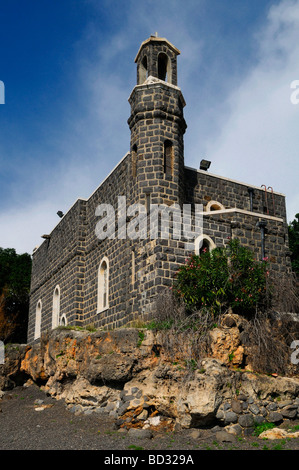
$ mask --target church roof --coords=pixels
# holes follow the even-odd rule
[[[135,62],[137,62],[139,55],[143,47],[147,44],[151,42],[165,42],[168,46],[171,49],[178,55],[180,54],[180,50],[178,49],[171,43],[165,38],[159,37],[156,35],[151,35],[149,38],[142,42],[135,59]]]

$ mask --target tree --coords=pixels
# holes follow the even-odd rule
[[[31,256],[27,253],[18,255],[15,250],[10,248],[6,249],[0,248],[0,340],[5,341],[23,342],[26,341],[26,337],[28,321],[30,280],[31,278],[31,264],[32,266]]]
[[[291,257],[292,267],[294,271],[298,276],[299,274],[299,213],[295,215],[295,219],[290,223],[288,228],[289,236],[289,243],[290,249],[292,253]]]

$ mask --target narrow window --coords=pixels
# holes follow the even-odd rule
[[[97,311],[100,312],[103,310],[108,308],[109,290],[109,265],[108,260],[106,257],[101,261],[100,266],[98,272],[98,294]]]
[[[164,142],[164,174],[168,176],[172,176],[173,172],[173,147],[171,141],[168,141],[168,140]]]
[[[146,213],[149,214],[150,214],[151,199],[151,195],[150,193],[146,193]]]
[[[56,328],[59,324],[60,312],[60,287],[58,286],[56,286],[54,290],[53,299],[52,319],[52,329]]]
[[[35,327],[34,339],[36,339],[40,338],[41,332],[41,320],[42,308],[42,304],[41,300],[39,300],[36,307]]]
[[[136,251],[132,250],[132,276],[131,281],[134,288],[135,278],[135,252]]]
[[[60,322],[59,322],[61,326],[67,326],[67,319],[65,314],[62,314],[60,320]]]
[[[132,165],[132,176],[134,179],[137,175],[137,148],[136,144],[135,144],[132,149],[132,161],[131,159]]]
[[[148,77],[148,72],[147,59],[147,55],[146,57],[145,55],[140,64],[139,71],[139,84],[141,84],[145,82]]]
[[[167,72],[168,66],[167,68],[168,62],[168,58],[166,54],[162,53],[160,53],[158,57],[158,77],[160,80],[167,81]]]

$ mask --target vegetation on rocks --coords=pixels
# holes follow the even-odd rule
[[[221,346],[221,360],[231,366],[249,367],[258,372],[269,374],[291,374],[298,373],[290,362],[291,343],[299,338],[299,322],[294,321],[293,313],[299,313],[299,302],[297,276],[276,274],[270,268],[268,258],[261,261],[255,260],[253,252],[240,244],[238,239],[230,239],[225,247],[215,249],[210,252],[204,250],[200,255],[191,255],[179,269],[171,290],[162,294],[157,300],[153,315],[146,327],[159,331],[164,350],[175,360],[177,356],[184,357],[190,371],[195,370],[203,357],[210,355],[213,348]],[[234,326],[228,338],[225,332],[225,328]]]
[[[216,314],[230,307],[235,311],[241,311],[251,315],[259,308],[264,307],[266,298],[267,280],[269,273],[268,259],[259,262],[254,259],[254,253],[249,249],[241,245],[238,239],[230,239],[226,246],[217,248],[209,252],[204,249],[201,255],[190,255],[185,264],[179,268],[173,288],[175,295],[183,300],[189,310],[193,311],[203,308],[208,308],[212,314]]]

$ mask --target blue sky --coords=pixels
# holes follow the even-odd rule
[[[170,41],[181,51],[178,61],[178,83],[186,100],[185,117],[188,127],[185,136],[185,164],[198,169],[201,158],[212,160],[210,172],[259,186],[265,184],[287,196],[288,222],[299,212],[298,164],[299,132],[299,106],[291,103],[291,82],[299,79],[299,0],[126,0],[44,0],[40,2],[33,0],[0,0],[0,79],[5,85],[5,104],[0,106],[0,247],[14,247],[19,253],[30,252],[41,243],[41,235],[50,232],[58,222],[57,210],[67,211],[78,197],[87,198],[128,151],[130,138],[127,122],[130,112],[128,98],[136,82],[136,67],[134,59],[142,41],[156,32]]]

